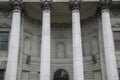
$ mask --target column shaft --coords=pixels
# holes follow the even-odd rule
[[[43,15],[42,30],[42,37],[41,52],[41,58],[40,73],[40,80],[50,80],[50,63],[51,65],[50,60],[50,55],[51,57],[50,52],[50,10],[49,9],[47,10],[43,10]]]
[[[20,29],[21,15],[21,11],[19,9],[15,9],[13,12],[12,21],[11,31],[10,36],[9,44],[8,59],[7,65],[6,74],[5,80],[16,80],[17,79],[17,75],[18,61],[19,49],[20,35]]]
[[[110,14],[109,9],[103,9],[102,12],[102,24],[103,36],[104,48],[105,58],[106,68],[107,76],[107,80],[118,80],[118,75],[116,63],[115,52],[113,36],[112,27],[111,28]]]
[[[84,74],[83,71],[84,73],[83,66],[83,60],[82,51],[82,47],[81,32],[80,18],[80,14],[79,10],[73,10],[72,13],[72,29],[73,43],[73,66],[74,76],[74,80],[84,80]]]

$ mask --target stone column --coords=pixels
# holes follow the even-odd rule
[[[83,62],[82,47],[81,31],[80,16],[80,10],[79,12],[81,2],[79,1],[70,1],[70,6],[69,7],[72,11],[72,32],[73,46],[73,66],[74,80],[84,80],[84,75]]]
[[[51,53],[50,55],[51,51],[51,47],[50,43],[51,45],[50,34],[50,13],[52,2],[50,1],[43,1],[42,0],[41,5],[43,11],[42,26],[42,35],[41,50],[41,56],[40,71],[40,80],[50,80],[50,68],[51,60],[50,62],[51,58]]]
[[[18,62],[19,49],[20,37],[20,30],[21,16],[21,8],[20,7],[21,1],[15,1],[13,2],[14,6],[15,9],[13,10],[12,21],[11,29],[10,36],[9,44],[8,57],[7,65],[6,74],[5,80],[17,80],[17,76]]]
[[[101,1],[101,8],[102,22],[102,26],[103,38],[104,48],[105,60],[106,66],[107,80],[118,80],[118,73],[116,63],[115,53],[114,42],[113,34],[111,25],[110,16],[109,4],[111,4],[107,1],[103,1],[102,3]]]

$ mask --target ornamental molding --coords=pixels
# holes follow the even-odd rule
[[[111,8],[112,0],[98,0],[100,1],[98,5],[98,6],[101,10],[106,9],[110,9]]]
[[[81,8],[81,4],[82,0],[70,0],[69,3],[69,8],[71,11],[75,10],[79,10]]]
[[[24,11],[24,7],[23,0],[10,0],[11,5],[10,3],[10,5],[12,10],[15,11],[22,11],[23,12]]]
[[[53,9],[53,5],[52,7],[53,4],[52,0],[39,0],[41,1],[40,5],[43,11],[44,10],[49,10]]]
[[[10,0],[10,3],[16,7],[17,6],[21,6],[23,4],[23,0]]]

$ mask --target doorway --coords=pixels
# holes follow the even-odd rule
[[[54,80],[69,80],[69,75],[67,71],[63,69],[61,69],[57,70],[54,74]]]

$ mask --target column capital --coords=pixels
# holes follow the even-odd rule
[[[42,10],[50,10],[54,7],[52,7],[53,3],[52,0],[41,0],[41,3],[40,3]]]
[[[16,11],[17,10],[21,10],[23,7],[23,0],[10,0],[11,5],[14,11],[15,10]]]
[[[112,0],[100,0],[100,1],[99,5],[98,5],[101,10],[106,9],[110,9],[112,2]]]
[[[69,3],[69,8],[71,11],[75,10],[79,10],[81,8],[81,4],[82,0],[70,0]]]

